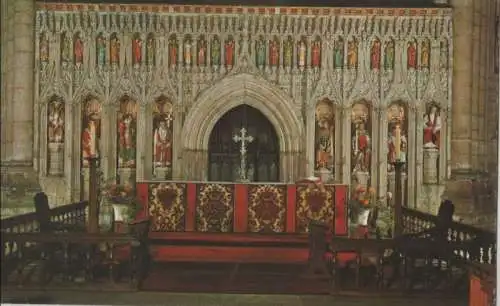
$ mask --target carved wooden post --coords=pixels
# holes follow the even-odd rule
[[[98,191],[98,175],[97,171],[98,165],[98,157],[93,156],[88,158],[89,166],[89,212],[88,233],[99,233],[99,225],[98,218],[99,214]]]
[[[394,237],[400,236],[403,232],[402,223],[402,215],[403,195],[402,173],[403,167],[405,163],[401,160],[397,160],[393,163],[395,172],[395,199],[394,204],[395,202],[394,213]]]

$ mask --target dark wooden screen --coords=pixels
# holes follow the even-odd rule
[[[240,176],[239,173],[241,157],[240,149],[241,147],[241,142],[236,143],[233,139],[233,136],[240,133],[241,128],[246,128],[249,135],[255,139],[247,147],[247,176],[249,181],[258,182],[275,182],[279,181],[279,145],[276,133],[274,128],[267,118],[258,110],[247,105],[241,105],[229,111],[218,121],[213,130],[210,137],[209,148],[209,181],[238,181]]]

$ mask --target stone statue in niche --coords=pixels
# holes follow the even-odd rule
[[[175,35],[172,35],[169,40],[169,65],[171,66],[175,66],[177,65],[178,47],[178,43],[177,39]]]
[[[155,40],[153,34],[150,34],[147,39],[146,46],[146,61],[148,65],[154,65],[155,61],[155,50],[156,52],[155,44]]]
[[[421,57],[420,62],[422,70],[423,69],[428,69],[430,65],[430,41],[427,39],[425,39],[421,44]]]
[[[71,44],[70,36],[65,33],[64,32],[61,36],[61,62],[66,63],[71,63],[72,59]]]
[[[114,33],[111,35],[110,44],[110,63],[113,64],[118,65],[119,63],[120,46],[120,42],[116,33]]]
[[[319,102],[316,107],[316,139],[315,143],[316,151],[316,155],[315,170],[325,169],[329,170],[333,170],[334,142],[334,128],[335,124],[334,111],[334,106],[332,102],[326,99]]]
[[[337,69],[341,69],[343,68],[344,56],[344,43],[343,39],[339,37],[339,39],[337,40],[335,40],[334,47],[334,68]]]
[[[440,63],[440,68],[444,69],[448,69],[449,53],[448,45],[447,41],[441,41],[440,44],[440,58],[439,65]]]
[[[297,51],[297,55],[298,64],[299,68],[304,68],[306,64],[307,48],[304,37],[298,42]]]
[[[139,34],[135,34],[133,39],[132,42],[133,65],[138,65],[142,63],[142,41]]]
[[[83,53],[84,45],[82,40],[80,36],[80,33],[76,33],[74,37],[73,42],[74,61],[76,66],[80,66],[83,62]]]
[[[192,60],[192,41],[190,36],[187,36],[184,41],[184,53],[183,51],[184,58],[184,65],[187,66],[191,66]]]
[[[277,67],[279,64],[279,52],[280,54],[279,39],[276,37],[273,38],[273,39],[269,41],[269,62],[270,66],[275,67]]]
[[[407,119],[406,110],[403,104],[397,103],[393,103],[388,109],[388,143],[387,141],[388,151],[387,159],[388,165],[388,171],[390,172],[394,171],[393,163],[397,160],[401,161],[406,162],[407,158],[407,149],[408,145],[407,140]]]
[[[53,98],[48,105],[48,124],[47,128],[48,138],[48,174],[53,175],[59,175],[63,174],[64,168],[64,121],[65,109],[64,104],[59,98]]]
[[[357,103],[352,106],[351,121],[351,134],[352,139],[351,158],[351,172],[360,185],[367,186],[370,175],[371,163],[371,157],[372,153],[371,146],[372,145],[370,127],[371,120],[370,113],[370,108],[368,104],[364,103]]]
[[[376,37],[372,44],[370,55],[370,65],[372,70],[376,69],[377,70],[381,69],[380,68],[381,54],[381,43],[379,39],[377,38]]]
[[[234,64],[234,57],[235,43],[233,38],[231,37],[233,36],[229,36],[225,43],[224,48],[225,46],[225,65],[228,66],[233,66]]]
[[[65,111],[64,104],[60,99],[53,99],[48,105],[48,143],[62,143],[64,140],[64,115]]]
[[[319,68],[321,63],[321,41],[319,37],[312,43],[311,52],[311,66],[314,68]]]
[[[135,161],[136,153],[136,135],[137,123],[136,119],[137,115],[137,103],[125,97],[120,104],[120,109],[118,115],[118,129],[117,127],[118,135],[118,168],[134,168],[136,163]]]
[[[200,37],[198,41],[198,46],[197,61],[199,66],[205,66],[206,64],[207,44],[204,38],[205,37]]]
[[[221,63],[221,43],[219,38],[217,37],[219,36],[214,36],[211,43],[211,61],[212,65],[217,66],[219,66]]]
[[[411,41],[408,43],[407,52],[407,68],[410,69],[416,69],[417,65],[417,56],[416,43],[415,41]]]
[[[256,47],[256,62],[257,66],[262,67],[265,65],[266,53],[266,47],[264,38],[262,36],[257,40],[256,44],[255,49]]]
[[[395,48],[395,44],[393,39],[392,38],[385,42],[384,62],[384,68],[387,70],[393,70],[394,68]]]
[[[88,163],[87,158],[97,156],[99,156],[99,149],[101,133],[100,127],[101,125],[101,105],[96,99],[90,99],[84,104],[83,115],[82,135],[81,139],[82,143],[81,145],[82,149],[82,163],[84,167],[88,167]]]
[[[49,42],[46,33],[42,33],[40,34],[39,45],[39,57],[40,61],[44,63],[48,62],[49,58]]]
[[[358,43],[356,39],[352,37],[352,40],[348,42],[347,61],[347,67],[350,69],[357,69],[358,63]]]
[[[97,36],[96,42],[97,56],[97,65],[100,66],[104,66],[106,63],[106,54],[107,52],[106,41],[102,33]]]
[[[153,169],[154,169],[153,173],[155,177],[163,179],[171,178],[172,160],[172,150],[173,122],[173,111],[172,104],[162,99],[156,102],[153,117]]]
[[[440,140],[441,120],[439,107],[435,104],[430,104],[424,117],[424,124],[423,137],[424,147],[439,148],[440,144]]]
[[[293,58],[293,40],[291,36],[290,35],[284,43],[284,54],[283,63],[284,67],[292,68]]]

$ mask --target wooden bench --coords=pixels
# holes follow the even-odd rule
[[[321,191],[318,187],[310,184],[243,184],[192,182],[143,182],[137,184],[138,197],[143,204],[142,217],[148,216],[153,223],[149,236],[151,254],[155,262],[208,262],[231,263],[307,264],[309,256],[309,241],[307,230],[309,220],[320,219],[328,225],[329,231],[339,235],[347,235],[347,222],[346,199],[347,185],[325,185],[325,190]],[[208,228],[206,224],[214,220],[199,220],[208,217],[203,215],[209,209],[220,211],[231,211],[227,215],[229,227],[222,230]],[[260,218],[255,212],[261,204],[264,210],[275,216],[266,217],[276,223],[274,230],[269,227],[261,230],[257,229],[255,218]],[[168,211],[180,211],[183,215],[173,217]],[[279,208],[266,201],[281,201]],[[322,213],[309,211],[312,209],[323,210]],[[305,220],[309,215],[313,218]]]

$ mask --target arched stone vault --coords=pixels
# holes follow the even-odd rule
[[[293,110],[293,101],[267,83],[249,74],[239,74],[225,79],[201,94],[194,104],[187,116],[182,131],[182,157],[185,161],[181,163],[184,171],[183,176],[190,179],[206,179],[209,137],[217,121],[227,112],[238,105],[246,104],[259,110],[268,118],[275,128],[278,137],[280,148],[280,181],[293,181],[300,176],[299,166],[303,152],[303,142],[304,126]]]

